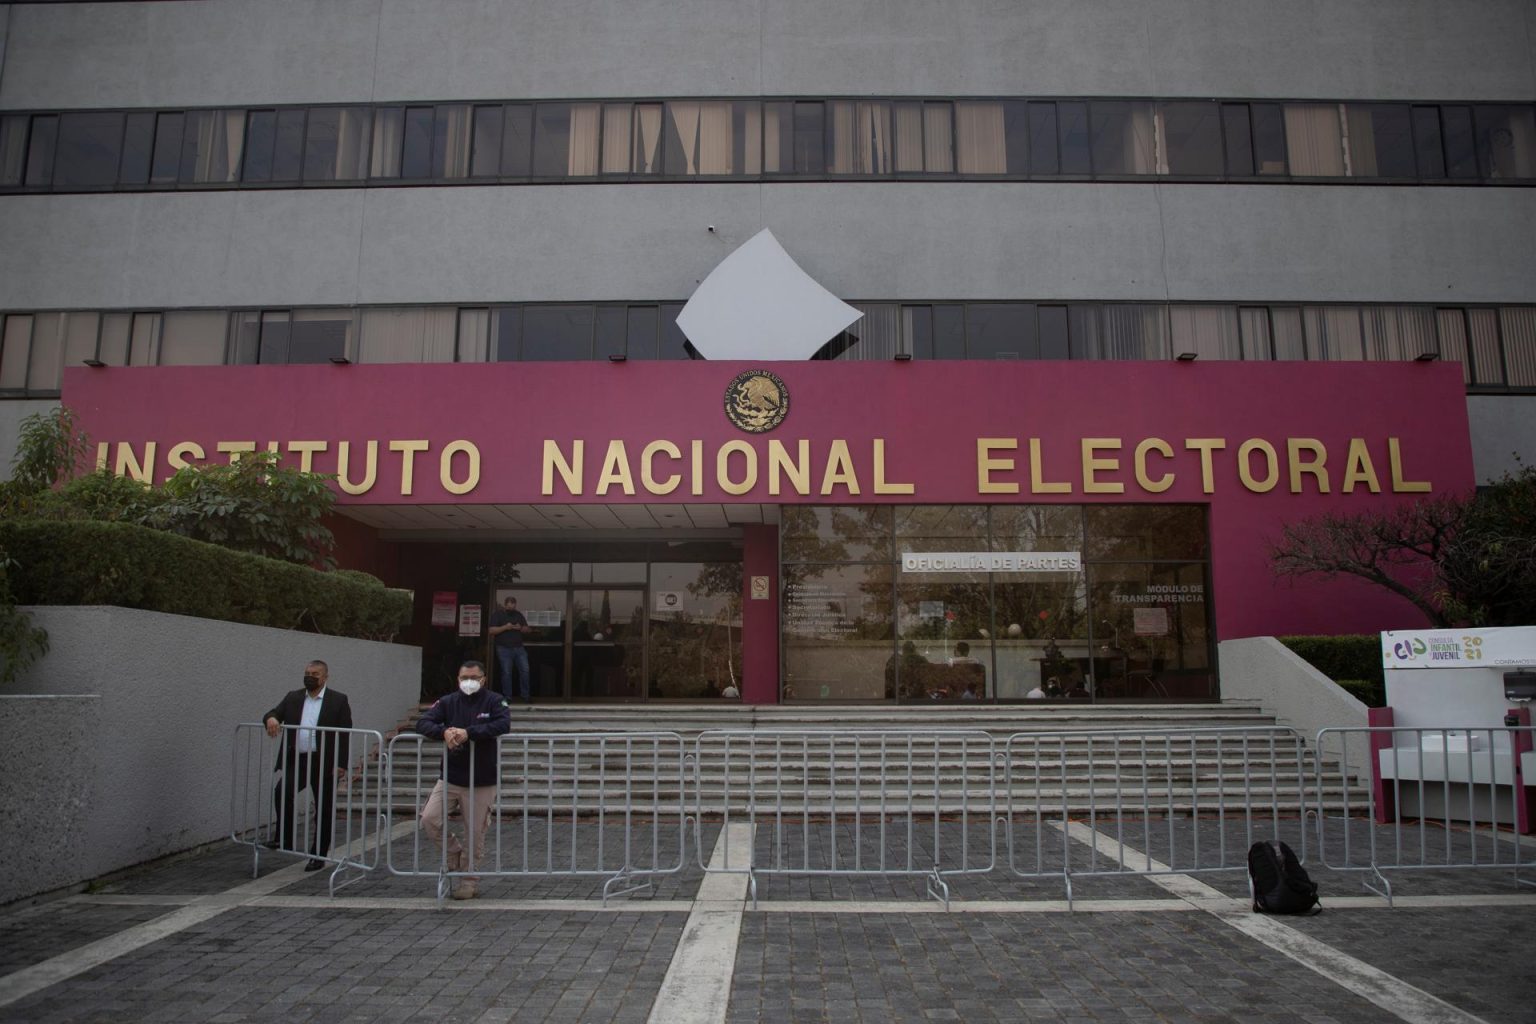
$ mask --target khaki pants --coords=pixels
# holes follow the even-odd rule
[[[423,831],[437,848],[441,848],[446,813],[458,812],[473,836],[473,862],[459,865],[464,846],[456,834],[450,833],[447,844],[449,870],[467,870],[485,865],[485,834],[491,809],[496,797],[496,786],[467,787],[448,784],[443,779],[439,779],[429,797],[421,818]]]

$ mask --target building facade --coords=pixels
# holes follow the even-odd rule
[[[1266,557],[1284,522],[1468,490],[1536,452],[1536,21],[1524,2],[1270,4],[1255,2],[1108,3],[447,5],[419,0],[0,4],[0,429],[62,400],[76,409],[107,467],[146,479],[262,447],[338,477],[342,562],[416,590],[426,692],[445,686],[455,659],[487,651],[484,618],[509,593],[529,616],[536,692],[542,699],[700,699],[735,687],[749,700],[1209,699],[1220,694],[1217,640],[1259,634],[1413,627],[1408,604],[1357,586],[1277,583]],[[677,313],[723,258],[767,227],[810,276],[863,314],[808,362],[694,360]]]

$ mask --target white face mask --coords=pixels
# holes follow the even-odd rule
[[[458,684],[461,691],[465,696],[472,696],[481,689],[483,681],[479,679],[467,678],[465,679],[460,679]]]

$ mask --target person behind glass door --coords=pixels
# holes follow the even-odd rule
[[[506,596],[502,608],[493,610],[488,632],[494,638],[498,669],[498,686],[509,701],[516,696],[526,703],[531,703],[529,663],[523,635],[531,631],[526,619],[518,610],[516,597]],[[514,668],[517,676],[517,690],[514,695],[512,680]]]
[[[290,691],[263,718],[268,737],[283,735],[277,768],[283,773],[274,789],[274,801],[281,822],[279,849],[294,850],[294,807],[301,785],[309,785],[317,827],[311,838],[306,872],[321,869],[331,846],[335,791],[349,764],[349,740],[346,733],[316,733],[315,728],[351,729],[353,724],[347,696],[327,686],[328,665],[317,659],[304,667],[303,688]],[[282,731],[283,725],[300,726],[297,730]]]

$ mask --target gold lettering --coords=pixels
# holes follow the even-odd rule
[[[290,454],[296,453],[300,455],[300,471],[305,473],[312,472],[313,458],[314,454],[326,451],[328,447],[328,443],[324,441],[291,441],[286,445]],[[392,449],[398,444],[404,444],[408,442],[396,442],[391,444]],[[411,493],[408,487],[402,492],[406,495]],[[409,480],[409,469],[406,469],[406,479]],[[424,445],[426,442],[418,442]]]
[[[1166,459],[1172,459],[1174,453],[1170,445],[1160,438],[1147,438],[1138,443],[1134,453],[1134,467],[1136,480],[1141,488],[1150,493],[1161,493],[1170,489],[1176,478],[1172,472],[1165,473],[1155,481],[1148,476],[1146,463],[1147,453],[1155,450]]]
[[[1402,464],[1399,438],[1388,437],[1390,466],[1393,489],[1395,493],[1424,493],[1432,491],[1432,487],[1430,481],[1408,481],[1403,478]]]
[[[1265,493],[1275,488],[1279,478],[1279,469],[1276,449],[1268,442],[1262,439],[1250,439],[1241,444],[1236,455],[1240,480],[1246,488],[1257,493]],[[1252,476],[1250,463],[1253,452],[1261,453],[1267,464],[1267,473],[1261,480]]]
[[[1096,480],[1097,473],[1101,471],[1117,471],[1121,461],[1117,458],[1098,458],[1095,453],[1101,450],[1117,451],[1123,446],[1120,438],[1082,438],[1081,443],[1083,493],[1123,493],[1125,488],[1122,482]]]
[[[584,450],[584,441],[579,439],[572,442],[572,453],[570,461],[566,460],[555,440],[545,439],[543,448],[541,483],[541,493],[545,496],[554,495],[554,473],[559,472],[566,489],[572,495],[579,495],[583,492],[581,478]]]
[[[1214,493],[1214,481],[1212,452],[1226,448],[1226,439],[1218,438],[1185,438],[1185,449],[1200,451],[1203,493],[1208,494]]]
[[[1287,438],[1290,492],[1295,493],[1302,493],[1301,477],[1303,473],[1311,473],[1317,482],[1319,493],[1329,493],[1330,489],[1328,473],[1325,467],[1327,455],[1325,446],[1320,440],[1312,438]],[[1309,452],[1313,458],[1303,459],[1303,452]]]
[[[859,495],[860,488],[846,440],[836,438],[831,443],[820,492],[823,496],[830,495],[833,487],[840,484],[846,487],[850,495]]]
[[[109,442],[102,441],[97,443],[96,468],[97,471],[104,471],[108,468],[110,446]]]
[[[400,492],[403,497],[413,495],[414,473],[414,459],[416,454],[428,450],[429,444],[428,440],[412,440],[400,441],[389,441],[389,450],[402,453],[401,476],[401,487]]]
[[[915,490],[914,484],[887,482],[885,466],[885,440],[877,438],[873,440],[874,462],[874,494],[913,494]]]
[[[1037,438],[1030,438],[1029,447],[1029,456],[1031,480],[1031,493],[1070,493],[1072,485],[1068,482],[1048,482],[1043,479],[1043,461],[1041,440]]]
[[[239,461],[242,455],[256,450],[256,443],[252,441],[245,441],[241,442],[220,442],[216,444],[216,451],[230,456],[228,462],[232,465]]]
[[[1380,493],[1380,486],[1364,438],[1352,438],[1346,461],[1346,465],[1341,488],[1341,493],[1352,493],[1357,483],[1365,482],[1371,493]]]
[[[797,451],[793,461],[780,439],[770,439],[768,445],[768,494],[776,496],[781,493],[781,474],[787,476],[796,494],[805,495],[810,494],[809,440],[802,439],[797,442]]]
[[[627,454],[625,443],[621,440],[612,440],[609,444],[595,490],[597,495],[606,495],[613,484],[619,485],[627,496],[636,494]]]
[[[178,470],[189,466],[188,456],[194,460],[203,460],[206,456],[205,451],[201,445],[195,442],[187,441],[174,445],[168,452],[168,462],[172,470]]]
[[[746,493],[756,486],[758,470],[756,450],[744,441],[732,440],[722,445],[717,452],[717,462],[716,473],[718,486],[728,494],[741,495]],[[733,453],[741,453],[745,460],[745,474],[740,482],[733,481],[730,477],[729,458]]]
[[[274,455],[280,454],[281,442],[276,440],[272,440],[267,443],[267,451]]]
[[[665,482],[659,482],[654,475],[654,459],[657,453],[664,453],[670,458],[676,460],[681,458],[681,453],[677,446],[669,441],[662,440],[649,443],[641,451],[641,480],[644,487],[650,494],[663,495],[673,492],[681,482],[681,475],[675,473],[666,478]]]
[[[467,440],[454,440],[444,447],[440,457],[440,482],[443,489],[449,493],[459,495],[472,491],[478,484],[480,476],[480,454],[477,446]],[[454,456],[463,453],[467,458],[468,472],[462,481],[454,480],[452,474],[452,461]]]
[[[994,458],[991,454],[992,449],[1012,450],[1018,448],[1017,440],[1012,438],[978,438],[976,443],[977,449],[977,458],[978,494],[1006,494],[1019,492],[1019,485],[1015,482],[995,482],[991,480],[991,473],[1011,471],[1015,465],[1015,460],[1011,458]]]
[[[157,442],[150,441],[145,443],[144,457],[142,463],[138,459],[132,445],[128,442],[118,442],[115,472],[118,476],[129,476],[136,481],[147,485],[153,483],[153,477]]]
[[[354,484],[349,475],[350,466],[351,442],[341,441],[338,446],[338,484],[345,493],[353,495],[364,494],[375,485],[377,471],[378,441],[370,440],[366,442],[365,472],[361,482]]]
[[[692,440],[690,444],[691,466],[692,475],[690,493],[695,496],[703,495],[703,440]]]

